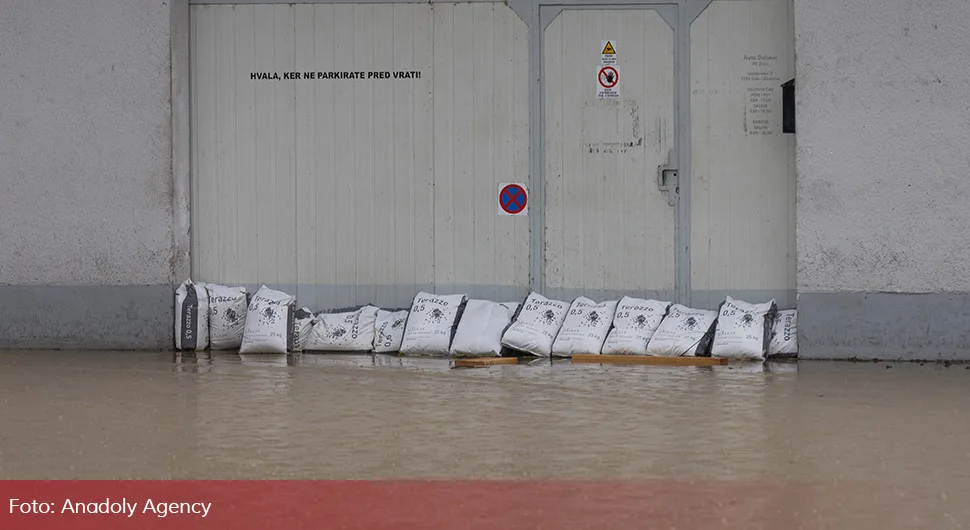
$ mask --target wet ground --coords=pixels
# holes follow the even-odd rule
[[[816,522],[811,528],[959,528],[970,525],[970,369],[967,365],[803,362],[705,368],[573,365],[568,360],[476,369],[453,369],[447,360],[361,355],[242,356],[218,353],[184,357],[156,353],[0,352],[0,479],[91,478],[158,479],[334,479],[455,478],[646,480],[656,485],[720,485],[724,496],[771,496],[772,507],[750,517],[800,513]]]

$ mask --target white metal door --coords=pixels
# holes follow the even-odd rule
[[[675,295],[675,208],[658,186],[658,167],[669,163],[676,167],[675,75],[674,70],[675,32],[660,13],[668,6],[654,7],[631,8],[564,8],[544,29],[542,40],[543,82],[542,93],[543,117],[544,225],[544,283],[547,294],[567,300],[579,294],[599,299],[635,295],[672,299]],[[616,54],[608,54],[607,41]]]

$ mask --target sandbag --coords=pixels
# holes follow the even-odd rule
[[[240,348],[238,353],[287,353],[292,326],[295,301],[295,297],[280,291],[270,289],[264,285],[253,295],[248,307],[243,338]]]
[[[503,333],[511,321],[518,303],[505,304],[484,300],[469,300],[466,305],[454,337],[450,351],[452,355],[477,356],[500,356],[502,351],[501,339]]]
[[[510,349],[543,357],[551,356],[553,344],[566,317],[570,304],[567,302],[549,299],[533,291],[527,297],[518,310],[512,323],[503,334],[502,345]]]
[[[245,329],[245,324],[248,305],[248,294],[245,287],[234,287],[212,284],[207,284],[209,303],[209,324],[210,346],[211,350],[234,350],[240,347]]]
[[[204,351],[209,344],[209,296],[205,284],[195,283],[190,279],[186,279],[175,291],[175,320],[174,324],[175,346],[178,351]]]
[[[774,323],[768,352],[770,356],[794,355],[798,353],[797,334],[797,310],[783,310],[779,311]]]
[[[617,301],[606,301],[598,304],[589,298],[579,296],[572,304],[553,344],[552,355],[559,357],[570,357],[575,354],[600,354],[603,345],[610,330],[617,305]]]
[[[287,349],[292,352],[302,352],[309,338],[312,327],[314,316],[311,310],[305,307],[293,311],[293,327],[290,334],[290,343]]]
[[[671,305],[672,302],[625,297],[619,301],[613,321],[613,328],[609,333],[601,351],[605,355],[646,355],[647,345],[658,328]]]
[[[741,360],[764,360],[767,354],[774,320],[777,313],[777,307],[774,299],[760,304],[753,304],[728,297],[720,306],[717,326],[711,351],[711,356]]]
[[[379,353],[399,352],[403,339],[405,326],[409,313],[408,309],[386,310],[382,309],[377,312],[375,326],[375,333],[373,345],[373,351]]]
[[[700,309],[689,308],[680,304],[674,304],[670,308],[669,312],[651,338],[647,346],[646,355],[657,356],[706,356],[709,351],[717,321],[718,312]]]
[[[437,295],[421,292],[413,299],[399,353],[406,355],[448,355],[455,332],[462,315],[467,299],[466,295]]]
[[[345,351],[368,352],[373,348],[375,325],[378,308],[371,305],[366,305],[355,310],[330,313],[324,312],[317,315],[314,319],[313,324],[305,349],[312,351]]]

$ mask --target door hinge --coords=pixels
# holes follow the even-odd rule
[[[666,194],[668,205],[675,206],[679,197],[679,171],[675,168],[670,167],[669,161],[672,157],[672,151],[668,153],[668,163],[664,165],[658,166],[658,189],[662,192]]]

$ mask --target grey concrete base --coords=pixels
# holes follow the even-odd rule
[[[585,296],[596,301],[613,300],[618,300],[626,296],[641,298],[672,301],[682,303],[696,309],[716,310],[728,295],[735,299],[753,303],[759,303],[774,299],[779,309],[789,309],[795,307],[795,290],[692,290],[689,303],[677,300],[676,291],[672,289],[664,291],[654,290],[647,291],[623,290],[561,289],[550,288],[541,294],[554,299],[570,301],[579,296]]]
[[[11,349],[146,350],[173,350],[174,302],[174,286],[20,286],[0,285],[0,348]]]
[[[325,285],[303,284],[266,284],[271,288],[295,295],[300,306],[304,305],[315,311],[366,304],[373,304],[383,307],[408,307],[417,292],[422,291],[443,294],[465,294],[471,299],[477,298],[503,302],[523,300],[530,292],[527,286],[450,284],[446,285]],[[765,302],[774,298],[780,309],[795,308],[795,292],[791,290],[748,290],[718,291],[696,290],[691,293],[690,307],[715,311],[727,296],[753,303]],[[619,300],[625,296],[678,302],[675,290],[624,290],[561,288],[549,288],[541,291],[542,295],[555,300],[571,301],[580,296],[585,296],[596,301]],[[245,287],[252,293],[259,289],[260,284],[244,283]],[[206,281],[203,277],[196,281]]]
[[[872,359],[895,360],[970,360],[970,293],[932,294],[850,293],[803,293],[798,294],[798,327],[799,359]]]
[[[701,309],[716,310],[721,303],[725,301],[728,295],[734,299],[752,303],[763,303],[774,299],[779,310],[788,309],[794,309],[796,305],[796,291],[792,290],[692,290],[691,295],[691,307]]]
[[[562,301],[570,302],[578,297],[583,296],[598,302],[610,300],[618,301],[625,296],[629,296],[635,298],[652,299],[664,301],[674,301],[676,298],[676,293],[673,289],[667,290],[635,290],[623,291],[604,289],[549,288],[539,293],[549,298]]]
[[[523,300],[528,293],[528,288],[504,285],[441,285],[437,286],[417,284],[399,285],[337,285],[274,283],[266,283],[267,287],[297,296],[297,305],[307,307],[313,311],[320,311],[366,304],[371,304],[386,308],[397,308],[410,307],[414,297],[419,291],[443,294],[465,294],[471,299],[475,298],[506,302]],[[247,288],[250,293],[255,293],[262,284],[245,283],[237,284],[231,282],[226,285],[241,285]],[[204,277],[196,281],[207,281]]]

